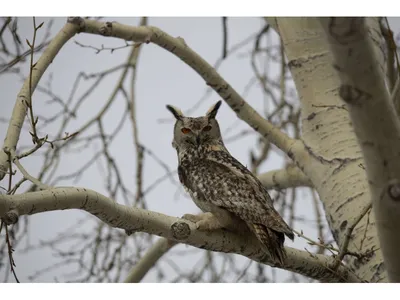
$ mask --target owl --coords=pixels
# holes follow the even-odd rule
[[[172,113],[176,120],[172,145],[176,149],[178,158],[178,173],[180,181],[195,203],[204,213],[197,215],[187,214],[182,217],[197,224],[198,230],[214,230],[222,228],[237,232],[252,232],[260,242],[265,252],[267,252],[275,262],[283,265],[286,254],[283,244],[286,236],[293,240],[294,235],[291,229],[274,208],[271,198],[259,180],[244,166],[231,155],[223,143],[219,126],[216,116],[222,101],[219,101],[210,108],[204,116],[194,118],[184,116],[181,110],[168,104],[167,109]]]

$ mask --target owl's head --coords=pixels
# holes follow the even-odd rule
[[[216,115],[221,104],[220,100],[212,106],[210,108],[204,116],[194,118],[184,116],[180,109],[170,105],[166,106],[176,119],[176,122],[174,128],[174,132],[173,147],[180,150],[191,148],[197,148],[200,146],[216,146],[221,145],[223,148],[223,145],[219,126],[216,119]]]

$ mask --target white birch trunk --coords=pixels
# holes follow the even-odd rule
[[[371,201],[362,153],[352,126],[348,111],[339,94],[340,80],[334,67],[332,55],[329,46],[325,38],[325,32],[317,18],[277,18],[278,29],[284,44],[289,66],[296,85],[302,108],[302,140],[307,150],[311,155],[310,160],[297,162],[299,166],[311,180],[319,195],[325,209],[326,216],[333,235],[339,246],[344,243],[346,236],[346,229],[354,223],[363,209],[369,205]],[[348,250],[360,253],[375,249],[374,253],[361,260],[354,258],[349,259],[349,265],[358,277],[370,282],[387,281],[377,234],[374,215],[371,213],[368,224],[368,215],[364,216],[352,232]],[[369,22],[376,29],[380,26],[375,18]]]

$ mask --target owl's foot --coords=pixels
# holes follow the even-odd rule
[[[210,231],[222,228],[222,226],[219,221],[217,217],[215,217],[212,213],[208,212],[204,213],[202,213],[198,215],[186,214],[182,217],[182,218],[192,222],[195,223],[198,230],[206,231]]]
[[[186,214],[181,217],[184,219],[190,221],[194,223],[195,223],[201,220],[201,213],[200,215]]]

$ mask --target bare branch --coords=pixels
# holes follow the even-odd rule
[[[180,218],[172,217],[155,212],[119,204],[98,193],[88,189],[72,187],[56,188],[38,192],[33,192],[20,195],[0,195],[0,218],[11,210],[17,211],[20,215],[35,214],[47,211],[74,209],[81,209],[90,213],[112,227],[125,229],[128,234],[139,231],[157,235],[165,238],[201,248],[219,252],[236,253],[247,257],[251,259],[272,266],[276,266],[262,250],[256,238],[252,235],[244,236],[221,230],[210,232],[198,231],[195,224]],[[313,278],[324,281],[337,282],[360,282],[358,278],[345,267],[341,267],[336,271],[332,271],[329,266],[333,263],[334,258],[323,255],[313,254],[306,251],[302,251],[287,247],[286,249],[288,256],[282,268]]]
[[[137,63],[141,47],[136,47],[132,50],[132,54],[128,63],[132,66],[132,77],[130,81],[130,97],[129,101],[130,113],[130,117],[132,124],[133,137],[135,150],[136,150],[136,192],[135,199],[133,204],[136,206],[141,199],[143,194],[143,178],[144,152],[144,148],[141,144],[139,140],[138,131],[138,127],[136,113],[136,104],[135,89],[134,87],[136,82],[137,76]],[[143,17],[140,23],[140,26],[144,26],[147,25],[147,18]]]
[[[264,173],[259,175],[258,178],[265,187],[269,189],[285,189],[290,187],[313,186],[310,180],[300,169],[293,165],[289,165],[287,168],[279,170],[275,170]]]
[[[339,254],[337,258],[337,261],[333,267],[333,269],[336,269],[345,256],[345,255],[349,254],[348,250],[349,242],[350,242],[352,233],[354,229],[362,219],[370,210],[372,207],[371,203],[363,209],[359,215],[355,218],[350,226],[347,227],[346,232],[345,238]],[[360,257],[362,256],[361,254]]]
[[[13,249],[11,240],[8,227],[8,224],[2,220],[1,219],[0,229],[0,233],[3,226],[5,227],[6,237],[6,241],[8,250],[9,262],[11,271],[17,283],[20,283],[15,270],[16,265],[13,256],[14,249]]]
[[[41,190],[44,190],[49,188],[50,187],[42,183],[37,179],[30,175],[25,169],[19,161],[16,154],[14,149],[4,149],[5,152],[10,154],[10,158],[13,163],[15,164],[22,174],[24,179],[31,181],[34,184]]]
[[[235,112],[239,118],[246,122],[255,130],[261,134],[280,149],[286,153],[293,159],[301,160],[302,157],[309,157],[308,153],[304,148],[302,143],[289,137],[270,122],[262,117],[218,74],[214,68],[189,47],[181,37],[174,38],[156,27],[148,26],[135,27],[111,22],[102,23],[94,20],[87,20],[79,19],[77,22],[83,32],[94,34],[99,34],[105,36],[111,36],[133,41],[139,43],[154,43],[165,49],[178,57],[192,68],[205,80],[206,84],[214,89],[227,103]]]
[[[323,243],[324,245],[324,233],[323,235],[324,227],[322,221],[322,214],[320,210],[319,204],[319,200],[315,191],[311,188],[310,191],[312,197],[316,220],[317,224],[318,234],[318,239],[322,245]],[[319,247],[318,254],[323,254],[325,249],[324,247]]]
[[[136,264],[131,270],[128,275],[124,281],[126,283],[137,283],[141,281],[148,272],[165,253],[170,249],[177,244],[177,242],[168,240],[161,237],[146,253]]]
[[[223,44],[222,59],[225,59],[227,56],[228,41],[228,37],[227,20],[228,22],[227,17],[222,17],[223,40]]]
[[[36,64],[34,69],[32,71],[32,76],[26,79],[17,98],[10,120],[5,140],[2,148],[15,149],[19,139],[22,126],[26,115],[27,107],[26,103],[30,103],[31,96],[29,92],[33,93],[39,81],[46,70],[58,53],[62,47],[79,29],[77,26],[67,23],[54,38],[44,52]],[[6,170],[8,166],[7,159],[7,155],[4,151],[0,151],[0,180],[4,178]]]

